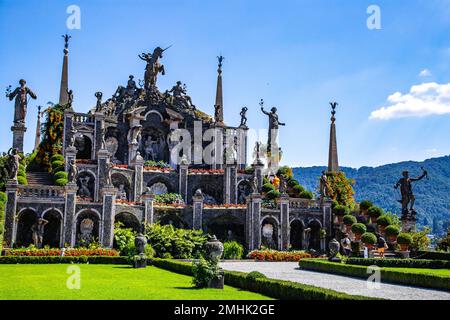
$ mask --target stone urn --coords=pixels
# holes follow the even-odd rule
[[[134,268],[145,268],[147,265],[147,258],[144,252],[148,241],[146,237],[141,233],[139,233],[135,238],[135,246],[138,254],[134,257]]]
[[[334,237],[329,243],[329,259],[327,260],[334,262],[341,262],[341,259],[337,258],[336,256],[339,252],[340,248],[340,244]]]
[[[224,247],[222,243],[217,239],[215,235],[214,235],[210,237],[208,242],[204,245],[205,255],[206,259],[211,262],[213,261],[217,262],[220,261],[220,257],[222,256],[224,249]]]

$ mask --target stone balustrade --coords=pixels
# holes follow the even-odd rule
[[[82,113],[75,113],[73,117],[73,121],[79,123],[94,123],[95,120],[93,115],[86,114]]]
[[[319,209],[320,207],[320,201],[318,200],[305,199],[297,198],[290,198],[289,201],[289,205],[291,209]]]
[[[41,198],[50,199],[48,198],[55,199],[63,199],[65,196],[65,191],[64,187],[52,186],[20,186],[19,189],[19,196],[22,198]]]

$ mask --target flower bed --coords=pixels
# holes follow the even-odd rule
[[[126,164],[114,164],[113,166],[114,168],[123,169],[127,169],[130,167]]]
[[[204,175],[213,174],[211,175],[218,174],[223,174],[224,172],[224,170],[222,169],[190,169],[188,173],[191,174],[206,174]]]
[[[206,209],[245,209],[247,205],[243,204],[224,204],[216,205],[208,204],[204,204],[203,208],[204,207]]]
[[[121,199],[116,199],[115,202],[117,204],[128,205],[133,206],[138,205],[136,206],[140,206],[144,205],[140,202],[134,202]]]
[[[173,168],[164,168],[152,166],[144,166],[144,171],[151,172],[168,173],[174,171]]]
[[[24,248],[22,249],[13,249],[5,251],[5,256],[61,256],[63,249],[36,249]],[[64,256],[71,256],[75,257],[80,256],[119,256],[119,252],[115,250],[111,249],[104,249],[100,248],[96,249],[72,248],[74,249],[64,249]]]
[[[186,207],[186,205],[185,204],[177,203],[163,203],[155,202],[154,205],[154,207],[162,207],[169,208],[182,209]]]
[[[247,258],[256,260],[261,261],[293,261],[297,262],[305,258],[309,258],[313,257],[310,254],[303,251],[288,251],[266,250],[252,250],[247,256]]]

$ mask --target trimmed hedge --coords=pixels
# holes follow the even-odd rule
[[[128,264],[130,263],[127,257],[115,256],[0,256],[0,264],[73,264],[87,264],[85,263],[94,264]]]
[[[294,282],[263,278],[247,278],[247,273],[225,270],[224,273],[226,284],[231,286],[258,293],[277,299],[288,300],[373,300],[373,298],[346,294],[331,290],[298,283]],[[152,259],[151,263],[157,267],[186,275],[192,276],[192,264],[185,262],[160,259]]]
[[[420,259],[439,260],[443,260],[450,261],[450,252],[427,251],[426,251],[416,251],[418,252],[411,253],[411,257],[416,259]]]
[[[365,266],[376,265],[380,267],[388,267],[411,268],[418,268],[441,269],[450,269],[450,261],[442,260],[424,260],[408,259],[370,259],[354,258],[350,258],[346,260],[346,264],[355,265],[361,265]]]
[[[383,282],[395,283],[444,290],[450,290],[450,277],[427,274],[420,274],[412,272],[397,271],[381,269],[381,278]],[[334,263],[318,259],[304,259],[299,262],[300,268],[310,270],[328,273],[337,274],[368,279],[369,274],[366,266],[344,264],[345,263]]]

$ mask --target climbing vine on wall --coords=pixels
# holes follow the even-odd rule
[[[52,169],[51,164],[51,159],[53,155],[62,154],[63,131],[64,121],[63,113],[64,115],[65,106],[57,105],[50,106],[44,113],[45,115],[45,122],[42,124],[41,133],[42,138],[38,148],[35,152],[36,153],[29,166],[29,171],[38,171],[51,172]]]

